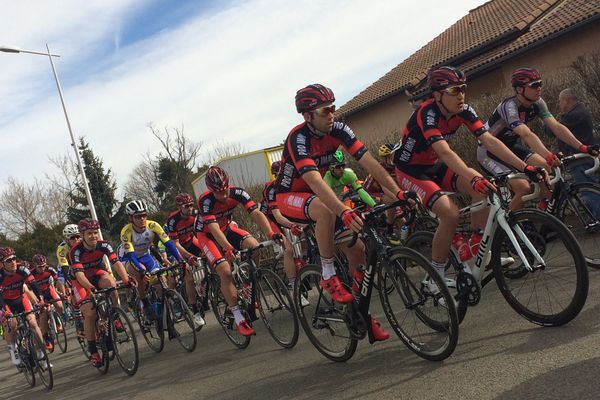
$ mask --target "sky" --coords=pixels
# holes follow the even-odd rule
[[[54,59],[75,137],[84,136],[93,150],[113,172],[119,186],[124,186],[130,173],[146,153],[157,154],[161,145],[151,134],[148,126],[182,128],[188,138],[201,143],[204,158],[217,142],[240,143],[249,151],[279,144],[301,119],[294,109],[294,92],[310,83],[323,83],[335,92],[338,106],[342,105],[484,1],[478,0],[420,2],[401,0],[288,1],[280,0],[88,0],[84,2],[74,0],[24,1],[0,0],[0,46],[15,46],[22,49],[44,52],[47,44],[60,57]],[[10,176],[26,182],[58,172],[48,158],[72,153],[69,134],[48,57],[0,52],[0,192]]]

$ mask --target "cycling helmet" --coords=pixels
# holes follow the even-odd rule
[[[37,254],[33,256],[32,260],[32,264],[37,267],[42,267],[47,266],[47,261],[45,256],[41,254]]]
[[[278,175],[279,172],[281,167],[281,161],[276,161],[271,164],[271,173],[274,175]]]
[[[205,178],[205,182],[208,189],[212,191],[221,191],[227,189],[229,186],[229,177],[227,173],[221,168],[217,166],[211,166],[206,173]]]
[[[3,262],[4,261],[8,258],[15,256],[15,252],[13,248],[11,247],[2,247],[4,248],[0,248],[0,258]]]
[[[430,71],[428,75],[428,86],[431,90],[435,91],[444,89],[451,86],[455,86],[462,85],[466,84],[466,78],[465,74],[461,71],[453,67],[449,66],[444,66]]]
[[[537,69],[531,68],[521,68],[514,70],[511,76],[511,83],[512,87],[524,86],[532,82],[541,80],[541,75]]]
[[[345,165],[345,158],[344,154],[341,150],[337,150],[333,155],[333,159],[330,165],[331,167],[341,165]]]
[[[191,203],[193,203],[193,199],[191,195],[187,193],[180,193],[176,196],[175,200],[177,205],[180,206]]]
[[[64,227],[64,228],[62,232],[63,238],[67,239],[75,235],[79,235],[80,233],[78,226],[75,224],[69,224]]]
[[[296,109],[298,113],[310,112],[325,105],[333,103],[336,100],[332,90],[320,84],[311,84],[297,91],[295,98]]]
[[[87,218],[80,220],[78,225],[79,231],[83,233],[84,232],[88,230],[96,230],[100,229],[100,225],[98,221],[93,219]]]
[[[382,157],[390,155],[399,147],[395,144],[391,143],[385,143],[379,147],[378,152],[379,156]]]
[[[127,215],[131,215],[130,216],[138,214],[143,214],[147,213],[147,206],[144,200],[135,200],[126,204],[125,208]]]

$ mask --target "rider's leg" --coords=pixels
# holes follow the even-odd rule
[[[524,204],[523,197],[531,193],[531,189],[528,181],[523,179],[513,179],[508,182],[508,188],[513,192],[513,196],[510,202],[509,206],[511,211],[519,210],[523,208]]]
[[[442,196],[433,203],[432,210],[437,216],[439,220],[439,224],[434,235],[432,246],[432,263],[439,274],[443,277],[445,265],[447,261],[451,245],[459,220],[458,208],[448,196]]]
[[[318,198],[314,198],[310,203],[308,209],[308,213],[311,220],[316,221],[315,228],[315,236],[318,246],[323,268],[322,273],[323,279],[327,280],[336,273],[333,265],[334,247],[334,229],[336,217],[334,213],[323,203]]]

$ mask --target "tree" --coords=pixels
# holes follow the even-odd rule
[[[247,152],[246,148],[240,143],[227,142],[220,140],[216,140],[214,145],[207,159],[209,165],[213,165],[222,159],[239,155]]]
[[[116,182],[112,175],[110,167],[106,173],[101,158],[95,155],[87,143],[81,137],[79,145],[79,149],[92,198],[94,203],[99,222],[104,231],[115,233],[118,228],[113,226],[112,219],[117,203],[116,196]],[[69,195],[75,205],[68,208],[67,213],[70,221],[78,221],[84,218],[90,218],[89,206],[82,183],[79,181],[75,183],[75,190]]]
[[[9,237],[17,237],[23,234],[31,233],[34,229],[36,222],[42,220],[40,217],[43,198],[41,184],[37,179],[30,185],[9,177],[6,188],[0,196],[0,225]]]
[[[150,213],[154,213],[159,212],[162,208],[164,196],[155,190],[158,184],[157,169],[155,165],[156,161],[151,159],[149,155],[146,155],[146,159],[138,164],[133,170],[130,175],[124,189],[125,196],[130,199],[143,200],[147,203]]]

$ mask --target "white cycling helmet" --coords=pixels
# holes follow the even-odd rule
[[[126,204],[125,210],[126,210],[127,215],[133,215],[147,213],[147,206],[144,200],[135,200]]]
[[[73,236],[75,235],[79,235],[80,233],[79,228],[78,230],[78,225],[74,224],[67,224],[63,229],[62,234],[64,238],[68,238]]]

